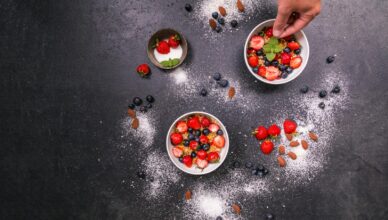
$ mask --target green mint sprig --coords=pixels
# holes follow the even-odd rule
[[[277,38],[273,37],[271,37],[267,43],[263,46],[263,49],[265,53],[268,60],[271,61],[275,58],[276,54],[282,51],[282,47]]]
[[[169,58],[171,59],[160,62],[161,65],[166,68],[170,68],[175,66],[179,64],[180,60],[179,58],[175,58],[173,59]]]

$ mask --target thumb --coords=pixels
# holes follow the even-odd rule
[[[279,38],[282,34],[287,26],[287,23],[292,12],[291,10],[281,9],[283,8],[279,7],[278,10],[277,16],[273,27],[273,34],[274,36]]]

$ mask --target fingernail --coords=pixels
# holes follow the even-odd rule
[[[275,37],[279,37],[281,35],[281,31],[280,31],[276,29],[276,31],[274,28],[273,33],[273,34]]]

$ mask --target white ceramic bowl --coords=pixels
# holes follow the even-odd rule
[[[194,111],[185,114],[176,119],[170,127],[166,138],[166,146],[168,154],[171,160],[174,164],[176,166],[181,170],[189,174],[196,175],[202,175],[210,173],[217,169],[223,163],[227,156],[229,148],[229,137],[227,131],[225,127],[218,118],[217,119],[214,115],[204,112],[198,111]],[[175,126],[178,121],[183,119],[189,116],[194,114],[198,114],[207,116],[211,119],[215,120],[220,127],[224,133],[223,135],[225,139],[225,145],[223,149],[221,150],[220,155],[220,159],[218,163],[209,163],[209,164],[206,168],[202,170],[198,168],[194,165],[190,168],[186,167],[183,163],[179,162],[178,158],[177,158],[172,154],[172,150],[173,146],[170,141],[170,136],[173,131]]]
[[[260,76],[256,73],[253,72],[252,69],[248,63],[247,51],[249,43],[250,40],[253,35],[257,34],[266,27],[273,26],[275,19],[271,19],[263,22],[256,26],[251,32],[246,40],[244,48],[244,59],[247,67],[251,74],[259,80],[265,83],[275,85],[284,84],[289,82],[293,80],[299,76],[302,72],[306,66],[309,58],[309,46],[308,41],[303,31],[301,30],[294,34],[296,38],[296,39],[300,44],[302,48],[300,55],[302,58],[302,65],[298,68],[293,70],[293,72],[285,79],[278,79],[271,81],[268,80]]]

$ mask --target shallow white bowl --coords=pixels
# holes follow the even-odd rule
[[[194,111],[185,114],[176,119],[170,127],[166,138],[166,146],[168,154],[171,160],[174,164],[176,166],[181,170],[189,174],[196,175],[202,175],[210,173],[217,169],[223,163],[227,156],[229,148],[229,137],[227,131],[225,127],[220,120],[213,115],[205,112],[198,111]],[[218,163],[209,163],[209,164],[206,168],[202,170],[198,168],[197,169],[194,165],[190,168],[186,167],[183,163],[179,162],[178,158],[177,158],[172,154],[172,150],[173,146],[170,141],[170,136],[173,131],[175,126],[178,121],[183,119],[187,117],[188,116],[193,115],[196,114],[204,115],[216,121],[224,133],[223,135],[225,139],[225,145],[223,149],[221,150],[220,155],[220,159]]]
[[[302,48],[300,55],[302,58],[302,65],[298,68],[293,70],[293,72],[285,79],[278,79],[271,81],[268,80],[258,75],[258,74],[253,72],[252,69],[248,63],[247,51],[249,43],[250,40],[253,35],[257,34],[266,27],[273,26],[275,19],[271,19],[263,22],[256,26],[251,32],[246,40],[244,48],[244,59],[247,67],[251,74],[259,80],[265,83],[275,85],[284,84],[289,82],[293,80],[299,76],[302,72],[306,66],[309,58],[309,46],[308,41],[303,31],[301,30],[294,34],[296,39],[300,44]]]

